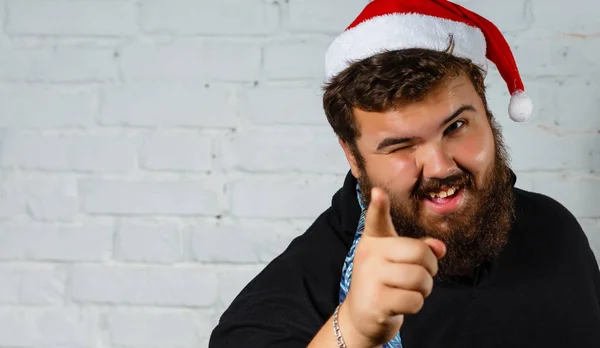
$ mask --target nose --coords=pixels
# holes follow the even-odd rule
[[[452,154],[444,148],[441,144],[437,143],[421,148],[422,152],[419,156],[423,175],[426,178],[433,178],[442,179],[447,177],[460,171],[460,170],[454,160]]]

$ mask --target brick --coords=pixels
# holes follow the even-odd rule
[[[100,337],[98,330],[100,321],[100,317],[98,313],[92,310],[73,308],[52,308],[48,309],[30,308],[10,308],[0,307],[0,346],[7,347],[68,347],[95,347]]]
[[[133,310],[123,311],[122,310],[109,313],[106,320],[110,338],[110,342],[115,346],[126,347],[199,347],[200,339],[194,318],[191,312],[185,311],[173,311],[165,312]]]
[[[534,191],[545,194],[555,199],[565,206],[578,218],[596,218],[600,217],[600,212],[594,203],[600,194],[599,176],[574,172],[566,172],[564,173],[536,173],[534,181]]]
[[[309,40],[308,39],[267,44],[264,50],[264,70],[268,78],[274,80],[285,80],[312,79],[321,80],[325,77],[324,73],[325,71],[324,62],[326,50],[330,43],[325,41]]]
[[[24,175],[10,171],[5,171],[6,175],[1,179],[2,187],[0,191],[0,219],[6,219],[18,216],[24,217],[27,213],[36,220],[51,221],[68,221],[74,219],[78,213],[78,204],[76,186],[74,180],[68,176],[52,176],[47,173],[31,175]]]
[[[18,215],[25,213],[26,205],[26,197],[19,195],[13,196],[1,197],[2,201],[0,201],[0,219],[9,219]]]
[[[2,25],[2,28],[5,28],[6,16],[6,9],[5,0],[0,0],[0,25]],[[0,45],[4,43],[9,42],[9,40],[5,34],[4,29],[3,31],[0,35]]]
[[[510,149],[512,164],[515,170],[537,171],[542,170],[591,170],[592,151],[595,147],[596,136],[592,134],[560,134],[561,128],[557,126],[530,126],[523,124],[507,124],[504,128],[504,134],[506,142]],[[541,149],[551,151],[552,155],[546,157]]]
[[[527,122],[528,126],[532,124],[553,125],[557,122],[558,115],[557,94],[562,90],[564,82],[562,77],[524,77],[524,82],[527,93],[533,101],[534,105],[531,118]],[[486,94],[488,106],[495,117],[503,126],[511,127],[515,121],[510,120],[508,113],[508,106],[510,102],[510,97],[506,83],[501,77],[493,65],[490,65],[490,70],[485,82],[486,86]]]
[[[600,53],[600,37],[591,37],[585,40],[576,40],[567,37],[553,38],[541,38],[537,37],[506,35],[515,58],[518,63],[521,74],[525,76],[537,76],[535,75],[557,76],[587,75],[591,71],[597,71],[600,65],[597,58]]]
[[[248,176],[236,180],[232,180],[230,189],[231,215],[236,217],[259,218],[315,218],[325,210],[330,204],[332,195],[341,187],[343,181],[336,178],[324,178],[319,180],[309,179],[302,180],[283,176],[274,177],[268,176]],[[261,204],[256,204],[259,199]]]
[[[57,0],[50,2],[42,0],[7,0],[6,4],[8,11],[6,30],[8,34],[47,35],[78,35],[101,36],[117,36],[134,34],[136,30],[136,8],[134,3],[121,1],[81,1]],[[59,20],[55,20],[58,16]]]
[[[575,9],[590,7],[586,0],[580,0],[572,1],[567,4],[563,1],[559,0],[531,0],[532,6],[532,13],[535,17],[535,21],[532,30],[542,36],[566,37],[576,39],[584,39],[589,35],[596,35],[600,29],[600,26],[597,21],[597,10],[593,9],[586,11],[579,11]],[[561,20],[556,20],[558,14]]]
[[[104,266],[75,266],[73,272],[70,292],[73,300],[79,302],[130,305],[180,306],[209,307],[216,301],[219,292],[217,284],[217,277],[213,270],[198,268],[171,268]]]
[[[236,264],[251,263],[267,263],[283,251],[289,244],[296,233],[294,227],[284,223],[275,225],[274,221],[267,224],[245,223],[238,220],[234,223],[205,224],[191,229],[191,248],[194,261],[217,263],[232,263]]]
[[[573,130],[593,132],[597,133],[600,132],[600,118],[589,116],[595,114],[600,108],[600,98],[597,97],[600,95],[600,84],[597,79],[592,76],[583,75],[585,76],[567,79],[559,88],[556,88],[556,102],[557,106],[556,111],[558,123],[562,131]]]
[[[141,42],[129,45],[121,50],[121,67],[122,73],[127,81],[138,80],[146,81],[193,80],[202,80],[206,78],[206,68],[203,63],[204,51],[204,44],[192,43],[157,44]]]
[[[301,1],[289,1],[287,8],[287,15],[284,24],[284,28],[293,31],[322,33],[338,35],[347,27],[362,10],[367,3],[363,0],[327,1],[311,0],[303,0]]]
[[[2,177],[0,180],[2,189],[0,189],[0,220],[12,218],[19,215],[23,215],[26,213],[27,201],[27,196],[22,187],[18,185],[18,181],[11,177],[7,178]],[[0,175],[4,176],[1,172]]]
[[[295,128],[250,128],[235,133],[224,145],[222,161],[227,169],[238,169],[250,171],[292,171],[322,173],[335,173],[342,174],[348,172],[348,163],[333,131],[329,128],[306,127],[308,128],[293,127]]]
[[[44,135],[36,133],[14,133],[5,140],[3,148],[2,165],[6,167],[14,167],[32,169],[57,170],[94,171],[108,172],[113,171],[126,171],[134,169],[137,143],[134,138],[122,136],[72,135]]]
[[[154,170],[198,171],[210,171],[212,168],[212,140],[210,137],[196,133],[182,132],[176,132],[164,133],[162,132],[154,134],[146,140],[141,149],[140,162],[143,168]]]
[[[286,124],[311,125],[320,125],[329,126],[322,105],[322,93],[318,87],[263,87],[248,89],[243,92],[240,103],[240,114],[241,118],[260,125]]]
[[[20,49],[5,45],[0,47],[0,81],[9,82],[68,82],[72,83],[111,82],[118,80],[118,72],[113,50],[105,48],[77,47],[67,46],[56,46],[52,48],[41,47]]]
[[[204,59],[202,63],[205,67],[206,71],[206,75],[210,80],[232,82],[242,82],[253,81],[259,78],[260,74],[262,59],[262,49],[258,44],[248,43],[228,42],[223,40],[219,40],[205,43],[205,52]]]
[[[144,0],[141,5],[141,27],[148,32],[165,32],[182,35],[261,35],[274,33],[278,26],[278,6],[274,3],[261,0],[249,0],[245,1],[231,0],[223,0],[216,2],[201,3],[193,0],[172,0],[168,2],[157,0]]]
[[[103,92],[101,108],[101,123],[105,125],[160,126],[224,127],[232,127],[236,126],[237,106],[235,99],[235,93],[231,90],[223,88],[194,88],[190,87],[184,88],[175,86],[147,87],[138,85],[122,88],[108,89]]]
[[[248,267],[223,270],[219,272],[219,284],[221,290],[219,294],[219,304],[224,307],[230,306],[230,304],[243,288],[261,271],[262,267]]]
[[[36,220],[49,221],[68,221],[73,219],[79,214],[79,205],[76,182],[75,180],[47,178],[42,179],[35,179],[23,180],[24,190],[27,196],[27,209],[30,215]]]
[[[588,238],[592,249],[597,259],[600,263],[600,219],[583,219],[578,219],[581,226]]]
[[[205,184],[199,182],[183,181],[135,181],[113,180],[99,180],[92,179],[81,181],[79,188],[83,211],[90,214],[141,215],[216,215],[222,212],[215,188],[211,189]]]
[[[209,347],[208,343],[213,329],[217,326],[218,322],[218,318],[217,313],[213,310],[198,310],[194,312],[196,315],[196,324],[199,329],[199,336],[201,340],[201,347]]]
[[[30,305],[57,305],[63,303],[65,291],[66,272],[62,269],[51,266],[22,266],[2,265],[0,268],[0,295],[0,303],[5,304]]]
[[[117,227],[116,256],[117,260],[142,262],[171,263],[181,261],[183,256],[182,242],[182,236],[177,226],[172,224],[154,224],[130,222],[124,221]]]
[[[94,124],[95,102],[95,96],[91,93],[85,92],[52,91],[42,88],[29,88],[18,90],[7,90],[0,92],[0,127],[15,128],[29,128],[42,129],[68,127],[90,127]]]
[[[125,47],[122,53],[121,66],[124,78],[128,81],[163,81],[206,82],[211,81],[240,82],[256,80],[260,76],[261,54],[261,49],[259,45],[251,43],[230,42],[223,40],[208,42],[201,42],[180,40],[169,44],[138,43]]]
[[[533,25],[537,25],[538,17],[533,15],[532,13],[530,0],[511,0],[509,7],[500,2],[492,0],[459,0],[455,2],[468,9],[479,14],[494,23],[503,33],[510,32],[519,32],[528,30]]]
[[[36,225],[15,227],[4,226],[0,232],[2,242],[0,246],[0,259],[11,259],[45,261],[104,261],[109,258],[112,250],[112,240],[113,232],[111,227],[95,226],[89,224],[84,227],[70,227],[40,226]]]
[[[594,113],[600,106],[600,100],[594,96],[600,94],[600,85],[591,75],[562,77],[552,76],[526,77],[524,81],[527,92],[533,101],[534,105],[532,118],[524,126],[540,126],[554,128],[556,132],[567,135],[571,134],[594,133],[600,130],[600,120],[596,118],[590,118],[589,115]],[[497,71],[493,69],[486,79],[487,93],[489,106],[499,122],[507,129],[517,128],[522,129],[521,125],[515,127],[514,122],[508,118],[508,104],[510,100],[505,81],[501,79]]]
[[[48,269],[45,267],[41,269],[31,270],[24,271],[21,278],[20,291],[20,300],[23,304],[46,305],[51,305],[62,304],[64,300],[67,276],[65,270],[58,268],[54,268]]]
[[[533,191],[536,173],[515,171],[515,173],[517,177],[517,182],[515,183],[515,187],[525,190],[529,191]]]
[[[15,269],[0,267],[0,279],[2,280],[0,283],[0,304],[20,303],[20,285],[22,273]]]

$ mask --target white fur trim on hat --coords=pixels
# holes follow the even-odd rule
[[[463,23],[426,15],[416,14],[391,14],[376,17],[361,23],[354,27],[345,31],[334,40],[327,50],[325,60],[326,78],[329,79],[338,74],[354,62],[385,51],[409,48],[421,48],[437,50],[444,50],[448,48],[450,35],[454,37],[454,49],[452,53],[456,56],[470,59],[487,72],[486,43],[484,35],[479,28],[469,26]]]

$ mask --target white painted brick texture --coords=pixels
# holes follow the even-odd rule
[[[200,329],[196,323],[200,321],[194,317],[198,316],[192,311],[138,311],[133,311],[116,311],[112,312],[107,315],[107,326],[109,331],[110,343],[115,346],[126,347],[199,347],[202,341]],[[209,327],[201,327],[205,330]]]
[[[50,2],[42,0],[5,0],[8,11],[6,27],[7,33],[13,35],[61,35],[106,36],[130,35],[139,31],[135,21],[137,16],[135,3],[127,1],[105,1],[91,0],[81,1],[59,0]]]
[[[232,88],[222,87],[212,87],[208,84],[200,87],[171,84],[150,85],[140,84],[127,84],[121,87],[107,87],[101,92],[100,115],[100,125],[107,126],[160,127],[181,127],[201,129],[228,128],[234,128],[237,123],[237,110],[236,93]]]
[[[345,158],[325,118],[321,103],[324,54],[330,40],[348,25],[368,0],[54,0],[0,0],[0,289],[0,348],[69,347],[103,348],[204,347],[220,314],[252,277],[274,258],[326,208],[348,169]],[[550,195],[566,205],[579,220],[600,260],[600,117],[600,24],[596,19],[600,3],[581,0],[507,0],[459,0],[463,4],[494,21],[507,36],[535,107],[533,121],[519,125],[508,120],[506,85],[493,66],[488,78],[488,102],[502,125],[519,179],[518,186]]]
[[[276,1],[254,0],[241,1],[237,0],[223,0],[214,2],[190,0],[171,0],[167,2],[160,0],[142,1],[140,16],[142,29],[146,32],[153,33],[167,33],[183,35],[253,36],[275,34],[278,29],[279,20],[278,16],[279,10]]]

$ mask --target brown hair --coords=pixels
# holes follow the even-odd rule
[[[384,52],[354,63],[330,81],[324,87],[323,106],[329,123],[340,140],[347,143],[360,161],[360,155],[356,146],[356,140],[360,133],[353,114],[353,108],[374,112],[383,112],[403,104],[421,101],[434,89],[447,79],[464,74],[470,79],[483,102],[489,117],[491,118],[485,96],[484,76],[483,71],[469,60],[457,57],[452,55],[453,43],[452,38],[446,51],[436,51],[424,49],[408,49]]]

